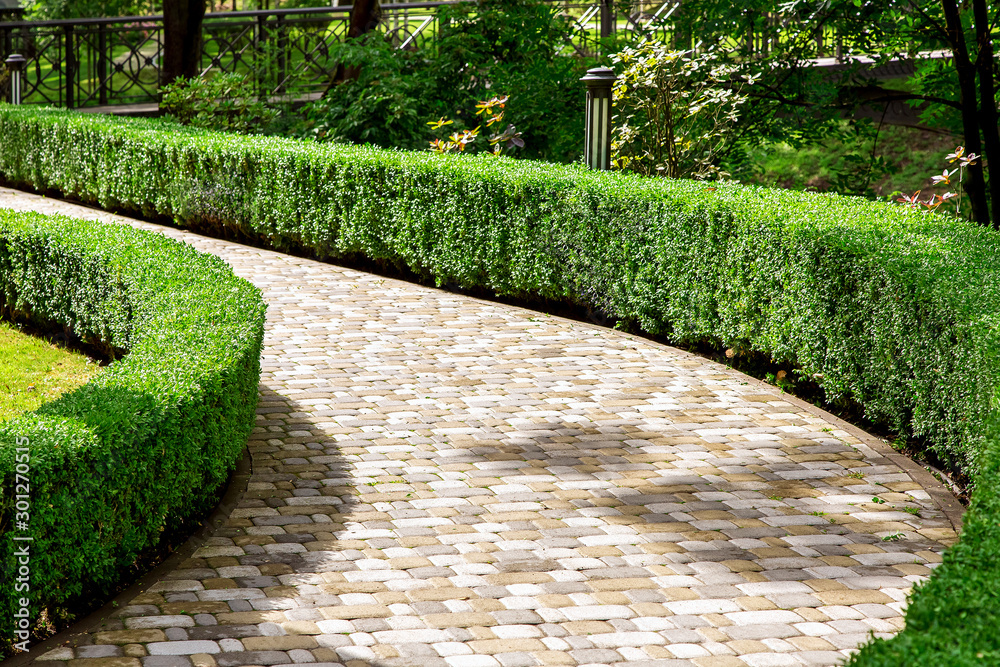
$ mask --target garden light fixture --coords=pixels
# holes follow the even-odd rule
[[[12,105],[20,105],[22,100],[22,84],[23,70],[26,59],[20,54],[10,54],[5,63],[10,73],[10,87],[9,100]]]
[[[585,139],[584,159],[586,163],[592,170],[610,170],[612,87],[617,78],[611,69],[603,67],[589,69],[581,80],[587,85]]]

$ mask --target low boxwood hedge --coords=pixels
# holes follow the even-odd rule
[[[123,356],[84,386],[0,426],[0,543],[4,552],[0,558],[0,616],[5,619],[4,641],[22,642],[13,632],[26,599],[32,625],[46,609],[50,620],[57,620],[72,605],[103,600],[125,576],[135,575],[136,557],[159,543],[162,533],[208,511],[244,448],[254,423],[265,307],[258,289],[236,277],[223,261],[165,237],[132,228],[0,209],[0,308],[6,316],[45,328],[69,327],[83,341]]]
[[[120,119],[0,106],[0,173],[9,183],[59,192],[101,205],[262,240],[279,249],[305,251],[326,259],[361,256],[448,283],[520,298],[558,300],[598,310],[638,328],[683,343],[706,341],[767,354],[776,361],[791,363],[819,382],[830,400],[851,399],[863,406],[868,418],[922,439],[938,456],[981,477],[969,519],[971,527],[942,570],[952,584],[922,588],[915,603],[943,604],[962,592],[956,586],[970,567],[962,555],[999,547],[993,466],[995,441],[985,426],[996,418],[1000,372],[1000,234],[959,221],[857,199],[725,184],[651,179],[526,161],[379,150],[196,131],[163,121]],[[977,601],[998,601],[1000,558],[979,564]],[[987,639],[951,617],[937,621],[968,656]],[[932,640],[909,630],[888,645]]]

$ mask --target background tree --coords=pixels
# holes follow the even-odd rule
[[[202,43],[202,24],[206,10],[206,0],[163,0],[164,30],[160,76],[160,86],[171,84],[179,77],[192,78],[198,76],[199,72]]]
[[[593,62],[576,57],[571,41],[578,29],[553,3],[536,0],[481,0],[440,7],[440,31],[433,47],[423,50],[398,50],[377,30],[335,46],[331,56],[346,67],[357,67],[357,77],[331,86],[323,99],[304,107],[305,124],[296,134],[326,141],[347,141],[422,150],[433,137],[426,123],[443,117],[455,119],[452,131],[470,130],[481,123],[475,112],[477,102],[509,94],[504,118],[523,134],[525,157],[566,162],[577,159],[582,150],[584,96],[579,79]]]
[[[581,40],[581,30],[572,19],[562,14],[558,4],[536,0],[479,0],[440,8],[441,23],[434,63],[435,73],[434,87],[427,93],[450,102],[451,109],[439,115],[453,117],[470,128],[480,124],[472,111],[478,102],[499,95],[510,96],[505,117],[523,133],[525,157],[563,162],[576,160],[582,152],[584,94],[579,80],[594,61],[576,55],[572,44]]]
[[[684,0],[684,15],[688,30],[704,43],[730,47],[732,62],[741,66],[742,77],[761,77],[750,93],[753,102],[742,111],[746,122],[773,117],[772,135],[793,144],[820,141],[832,133],[844,132],[842,118],[852,118],[859,107],[905,102],[920,110],[924,119],[957,132],[967,150],[986,158],[968,170],[966,186],[973,217],[979,224],[1000,226],[1000,139],[997,128],[997,84],[999,77],[993,42],[1000,18],[1000,4],[981,0],[969,0],[959,6],[955,0],[753,0],[738,3],[722,0]],[[887,87],[870,77],[870,67],[858,62],[837,71],[815,67],[815,57],[839,55],[848,63],[854,55],[873,58],[872,68],[896,59],[913,59],[917,72],[902,86]],[[933,50],[947,50],[955,56],[949,59],[923,59],[919,56]]]
[[[1000,18],[1000,5],[995,6],[992,17],[986,0],[971,0],[971,30],[966,29],[967,22],[955,0],[940,0],[940,9],[944,16],[943,23],[913,0],[909,3],[927,22],[929,31],[945,41],[953,55],[952,62],[958,83],[956,108],[960,111],[966,152],[984,155],[989,171],[989,181],[992,186],[991,207],[987,209],[987,185],[983,159],[968,168],[968,182],[966,186],[972,202],[974,219],[984,224],[991,220],[994,227],[1000,229],[1000,135],[996,97],[998,70],[993,47],[993,33]]]
[[[382,14],[379,0],[355,0],[350,13],[347,33],[345,41],[357,40],[376,30],[380,23]],[[357,80],[360,70],[361,63],[348,64],[340,61],[335,71],[332,80],[324,94],[329,94],[332,87],[347,80]]]

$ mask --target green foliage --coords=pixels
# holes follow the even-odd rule
[[[182,123],[202,128],[243,133],[260,133],[267,129],[278,118],[278,110],[257,99],[252,80],[244,75],[236,73],[220,73],[210,77],[201,77],[190,79],[179,77],[174,83],[164,86],[161,107],[166,113]]]
[[[933,97],[939,100],[945,100],[956,105],[960,103],[960,93],[961,89],[954,66],[950,60],[939,59],[935,60],[922,60],[914,63],[915,72],[906,82],[906,89],[914,94]],[[920,120],[929,126],[946,130],[956,134],[961,134],[963,129],[960,109],[944,104],[928,104],[921,107]]]
[[[852,166],[849,156],[874,156],[875,160],[884,165],[886,173],[879,177],[877,173],[865,174],[865,178],[851,180],[857,190],[864,179],[869,182],[870,192],[855,192],[864,196],[891,197],[920,190],[927,196],[931,191],[943,195],[947,189],[932,185],[929,175],[941,172],[943,156],[955,149],[956,139],[948,135],[905,127],[886,125],[878,129],[878,138],[859,135],[852,141],[844,141],[831,137],[821,145],[795,148],[785,143],[762,144],[752,149],[751,158],[761,167],[761,173],[752,180],[761,185],[818,191],[834,190],[833,183],[839,180],[844,181]]]
[[[752,128],[738,124],[741,108],[750,99],[743,89],[753,85],[756,77],[744,80],[737,78],[738,66],[721,62],[714,49],[697,54],[687,51],[674,51],[662,43],[647,42],[637,47],[628,47],[611,57],[619,70],[613,93],[615,111],[612,132],[612,160],[615,167],[634,171],[643,175],[704,180],[730,176],[720,165],[741,148],[741,140]]]
[[[7,491],[0,500],[0,537],[5,555],[0,563],[3,580],[10,583],[0,593],[0,613],[11,619],[18,598],[28,598],[33,620],[45,609],[53,622],[72,601],[91,603],[103,598],[126,576],[134,576],[136,555],[158,543],[162,532],[206,511],[234,466],[254,424],[265,307],[258,290],[236,276],[222,260],[196,252],[188,245],[128,227],[0,210],[0,308],[9,317],[25,318],[42,327],[69,327],[80,339],[124,355],[87,384],[0,426],[0,480]],[[18,529],[14,499],[17,446],[28,448],[29,530]],[[30,591],[15,591],[14,535],[31,534]],[[136,179],[156,177],[148,172],[135,174]]]
[[[752,92],[744,117],[773,118],[770,137],[796,146],[822,143],[825,135],[838,132],[839,117],[851,117],[861,106],[877,111],[892,103],[905,103],[920,109],[922,118],[936,127],[960,132],[965,136],[957,142],[984,156],[983,165],[971,168],[968,191],[973,217],[987,226],[998,211],[989,209],[1000,179],[985,180],[982,166],[999,162],[989,152],[999,150],[996,112],[1000,97],[988,92],[1000,89],[1000,71],[995,67],[976,67],[974,63],[995,61],[996,26],[1000,20],[1000,4],[986,0],[902,0],[830,0],[818,3],[801,0],[752,0],[736,3],[719,0],[687,0],[674,21],[677,31],[689,31],[705,43],[733,46],[731,61],[746,75],[761,74],[761,82]],[[846,193],[865,190],[865,179],[888,165],[871,155],[858,154],[848,165],[843,179],[833,184]],[[915,72],[903,85],[878,81],[870,70],[900,59],[915,60]],[[811,59],[836,55],[847,64],[833,70],[813,67]],[[957,54],[954,58],[932,60],[915,55],[941,50]]]
[[[869,1],[837,0],[821,3],[775,0],[752,0],[736,3],[725,0],[687,0],[672,17],[679,50],[690,49],[698,41],[700,50],[713,50],[718,63],[735,67],[739,78],[756,81],[749,91],[750,101],[741,110],[741,124],[759,125],[770,138],[796,146],[820,143],[831,133],[841,135],[843,128],[840,118],[855,105],[852,84],[858,83],[860,64],[833,71],[816,69],[807,61],[817,56],[817,42],[824,43],[823,55],[831,55],[837,45],[831,43],[830,33],[836,29],[845,55],[868,52],[876,40],[879,9]]]
[[[849,152],[842,156],[842,162],[839,169],[833,176],[830,189],[835,192],[842,194],[860,196],[873,196],[873,184],[896,170],[895,165],[884,157],[867,155],[856,152]]]
[[[76,18],[116,17],[121,16],[143,16],[157,13],[162,5],[160,0],[145,1],[141,0],[30,0],[22,4],[28,9],[28,17],[32,20],[46,20]]]
[[[861,654],[909,650],[914,662],[857,658],[856,665],[922,664],[919,651],[937,645],[944,664],[964,664],[961,656],[996,655],[996,609],[1000,608],[1000,500],[1000,438],[997,434],[1000,366],[1000,234],[971,223],[864,199],[686,180],[644,178],[623,172],[591,172],[580,167],[485,156],[440,155],[204,132],[161,121],[120,119],[0,105],[0,173],[9,181],[62,192],[101,205],[173,217],[181,224],[203,224],[202,201],[190,198],[193,187],[208,187],[223,173],[238,207],[207,209],[211,224],[327,259],[360,255],[465,288],[486,288],[500,295],[579,304],[647,332],[682,342],[715,341],[730,348],[758,351],[820,380],[829,400],[850,396],[864,407],[867,418],[924,439],[935,453],[980,478],[960,544],[949,553],[944,581],[934,578],[915,595],[914,619],[900,638]]]
[[[467,147],[471,147],[469,153],[482,152],[476,144],[483,122],[489,128],[494,128],[493,133],[488,137],[489,153],[495,156],[501,155],[504,149],[524,148],[522,134],[509,122],[501,132],[509,96],[494,97],[481,101],[477,106],[476,115],[481,117],[481,123],[475,128],[461,132],[454,132],[446,138],[438,138],[430,141],[430,150],[438,153],[465,152]],[[453,121],[442,118],[428,123],[432,131],[438,132],[454,123]]]
[[[583,94],[579,80],[586,66],[585,60],[559,55],[572,49],[569,40],[576,27],[554,5],[536,0],[482,0],[477,3],[462,3],[440,8],[440,32],[432,51],[397,51],[389,42],[374,35],[335,46],[336,60],[345,65],[358,67],[358,80],[334,84],[324,99],[306,107],[304,127],[295,132],[296,136],[416,150],[427,146],[426,123],[442,117],[455,118],[455,131],[471,130],[479,124],[473,110],[476,103],[502,92],[514,100],[506,119],[523,134],[525,156],[565,162],[574,161],[582,151],[583,123]]]
[[[450,111],[439,115],[455,114],[470,128],[478,124],[468,111],[480,100],[488,99],[500,91],[515,100],[506,119],[523,133],[525,157],[570,163],[582,154],[584,95],[579,81],[588,66],[587,59],[567,56],[573,54],[572,42],[579,30],[570,17],[561,14],[557,4],[535,0],[479,0],[474,3],[461,3],[440,8],[441,25],[434,65],[437,72],[436,95],[452,102]]]
[[[958,146],[953,152],[944,157],[948,166],[955,166],[952,170],[946,166],[942,173],[935,175],[931,179],[933,184],[954,187],[958,192],[949,190],[943,194],[930,194],[925,201],[921,199],[919,190],[911,195],[903,195],[895,200],[912,208],[932,211],[937,210],[946,202],[952,199],[956,201],[954,213],[955,217],[961,217],[961,209],[963,186],[966,169],[979,162],[979,156],[973,153],[967,154],[963,146]],[[950,211],[950,207],[943,210]]]
[[[426,146],[424,122],[440,109],[443,103],[427,93],[432,81],[432,69],[421,52],[396,50],[390,42],[375,33],[356,40],[348,40],[331,48],[332,60],[356,69],[359,77],[333,85],[324,98],[305,106],[303,110],[304,122],[295,132],[298,136],[322,141],[368,143],[387,148],[392,147],[415,149]]]

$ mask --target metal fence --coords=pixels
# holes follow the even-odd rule
[[[163,16],[153,16],[0,23],[0,62],[11,53],[21,53],[26,59],[23,103],[48,104],[71,108],[155,102],[158,94],[159,67],[163,45]],[[303,95],[323,89],[335,64],[331,60],[331,46],[342,40],[346,32],[351,7],[325,7],[300,9],[208,13],[204,20],[200,73],[231,72],[244,74],[253,80],[258,94],[269,96],[285,94]],[[400,47],[419,48],[435,34],[434,12],[441,2],[383,5],[384,26],[392,40]]]
[[[156,101],[164,32],[162,16],[0,22],[0,64],[12,52],[26,57],[22,100],[28,104],[45,104],[74,108],[150,103]],[[200,73],[233,72],[244,74],[253,81],[258,96],[303,99],[323,92],[336,65],[331,48],[345,38],[351,7],[331,6],[310,8],[207,13],[204,21]],[[616,32],[626,40],[661,39],[685,48],[691,45],[691,35],[684,33],[680,0],[636,0],[630,11],[613,15],[609,0],[550,0],[559,12],[574,20],[578,29],[563,53],[585,57],[598,54],[602,39]],[[381,31],[400,49],[431,49],[439,31],[439,8],[456,2],[414,2],[382,5]],[[766,52],[775,31],[766,29],[769,19],[763,16],[762,30],[743,29],[732,40],[748,53]],[[834,34],[816,42],[816,56],[829,55],[838,38]]]

